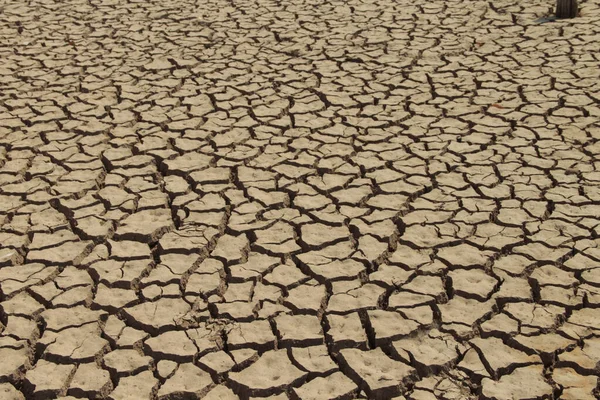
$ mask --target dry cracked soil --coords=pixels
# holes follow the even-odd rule
[[[594,399],[599,397],[600,347],[600,0],[582,0],[579,18],[543,23],[535,21],[554,12],[552,0],[413,0],[0,0],[0,399],[352,399]]]

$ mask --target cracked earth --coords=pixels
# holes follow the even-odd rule
[[[0,0],[0,399],[330,399],[595,399],[599,395],[600,347],[600,1],[583,1],[579,18],[541,24],[534,21],[553,12],[554,1],[359,0],[197,0]]]

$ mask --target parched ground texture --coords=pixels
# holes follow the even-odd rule
[[[536,19],[553,13],[553,1],[359,0],[0,0],[0,399],[251,399],[597,399],[600,363],[600,1],[582,1],[580,18],[536,25]]]

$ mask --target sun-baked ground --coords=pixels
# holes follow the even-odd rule
[[[98,398],[116,400],[197,398],[346,399],[593,399],[597,397],[600,353],[600,2],[582,0],[578,19],[536,23],[553,12],[552,0],[348,0],[196,0],[0,0],[0,399]]]

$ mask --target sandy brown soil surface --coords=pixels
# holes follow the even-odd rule
[[[536,25],[536,19],[553,13],[551,0],[456,1],[452,0],[230,0],[0,0],[0,399],[351,399],[597,399],[600,363],[600,2],[582,1],[580,18]]]

